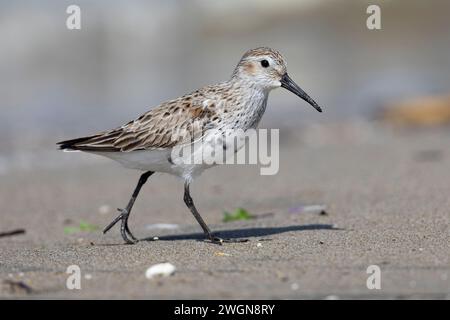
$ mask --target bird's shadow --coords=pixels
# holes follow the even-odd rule
[[[242,229],[221,230],[213,233],[214,235],[222,238],[229,239],[259,237],[269,236],[286,232],[298,231],[317,230],[344,230],[336,227],[330,224],[310,224],[308,225],[298,225],[279,227],[258,227]],[[205,237],[203,233],[190,233],[186,234],[168,235],[158,237],[158,241],[186,240],[204,240]],[[142,241],[154,241],[154,237],[150,237],[139,240]]]

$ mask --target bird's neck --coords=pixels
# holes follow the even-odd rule
[[[268,97],[269,91],[249,81],[241,80],[230,81],[231,90],[230,91],[235,93],[240,96],[239,102],[230,105],[231,110],[231,114],[238,114],[237,121],[234,117],[234,120],[238,122],[237,126],[244,129],[256,127],[265,111]]]
[[[257,81],[253,78],[246,77],[242,76],[234,75],[229,81],[230,84],[235,87],[251,92],[258,92],[263,94],[266,95],[271,91],[271,88],[269,88],[265,87],[262,83]]]
[[[232,91],[238,92],[241,96],[246,98],[244,100],[251,102],[262,102],[268,98],[268,95],[271,90],[262,86],[255,82],[245,78],[240,78],[234,77],[229,81]]]

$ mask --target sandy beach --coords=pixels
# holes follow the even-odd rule
[[[101,231],[116,215],[115,208],[125,205],[139,174],[93,155],[61,153],[48,144],[48,156],[61,166],[39,166],[35,169],[3,171],[0,186],[0,232],[24,228],[25,234],[0,237],[0,298],[49,298],[250,299],[298,299],[425,298],[450,299],[450,196],[450,135],[447,129],[407,131],[378,130],[374,136],[370,130],[343,130],[344,124],[298,131],[281,131],[280,170],[276,176],[260,176],[258,166],[222,166],[207,171],[192,185],[192,195],[200,212],[213,230],[223,237],[250,239],[245,243],[215,245],[202,241],[202,231],[182,201],[183,184],[174,177],[159,175],[153,176],[145,186],[130,218],[130,228],[142,241],[135,245],[124,245],[117,227],[104,236]],[[168,278],[148,279],[144,275],[149,266],[167,261],[176,267],[176,272]],[[80,290],[68,290],[66,268],[71,265],[79,265],[82,277]],[[381,289],[369,290],[366,285],[369,265],[378,265],[381,271]],[[254,218],[250,220],[223,222],[223,211],[233,212],[238,207],[245,208]],[[306,205],[326,205],[326,214],[301,211]],[[80,223],[88,224],[89,228],[77,230]],[[154,224],[165,224],[163,230]]]

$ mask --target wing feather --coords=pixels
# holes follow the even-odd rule
[[[59,142],[60,148],[74,150],[106,152],[128,152],[138,150],[169,148],[184,141],[189,137],[194,137],[202,134],[205,129],[211,127],[210,119],[215,113],[214,108],[210,109],[204,107],[202,104],[205,99],[200,90],[192,94],[164,103],[157,107],[145,113],[138,118],[118,128],[90,136],[76,139]]]

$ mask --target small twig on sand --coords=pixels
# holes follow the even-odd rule
[[[263,218],[273,217],[274,215],[274,213],[272,212],[266,212],[268,213],[257,214],[253,216],[254,219],[258,219]]]
[[[0,238],[2,237],[15,236],[13,235],[25,234],[25,229],[17,229],[15,230],[3,232],[0,232]]]
[[[9,286],[9,288],[10,292],[14,294],[21,293],[31,294],[35,290],[23,282],[21,281],[3,280],[4,284]]]

